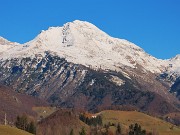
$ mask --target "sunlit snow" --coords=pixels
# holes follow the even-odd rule
[[[132,43],[126,40],[111,37],[107,34],[102,31],[92,24],[84,21],[80,21],[76,20],[77,21],[67,23],[61,27],[51,27],[47,30],[43,31],[34,39],[24,44],[13,43],[6,40],[1,37],[0,40],[0,59],[8,59],[18,57],[35,57],[35,54],[40,54],[43,56],[45,51],[49,51],[66,59],[67,61],[72,62],[77,64],[81,64],[91,68],[98,69],[100,68],[106,70],[110,69],[111,70],[121,71],[120,68],[128,66],[133,68],[137,68],[137,65],[141,65],[145,70],[155,73],[159,73],[166,70],[171,71],[175,71],[180,73],[180,64],[179,55],[177,55],[177,59],[175,58],[168,60],[161,60],[154,57],[146,53],[143,49]]]

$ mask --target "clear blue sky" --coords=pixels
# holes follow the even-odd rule
[[[14,41],[22,43],[26,42],[34,38],[41,30],[46,29],[51,26],[61,26],[65,23],[75,20],[84,20],[92,23],[110,35],[114,37],[123,38],[128,40],[136,44],[144,49],[148,53],[158,58],[162,58],[162,59],[174,57],[176,54],[180,54],[180,0],[0,0],[0,36],[4,37],[11,41]]]

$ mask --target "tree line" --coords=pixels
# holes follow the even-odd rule
[[[33,120],[29,120],[27,116],[27,115],[24,114],[21,116],[18,115],[16,119],[15,126],[20,129],[23,130],[24,130],[30,133],[35,134],[36,132],[36,126],[34,121]]]
[[[79,135],[154,135],[151,133],[146,133],[146,130],[142,129],[140,125],[136,123],[135,124],[131,124],[129,127],[129,132],[125,133],[127,134],[122,134],[122,131],[120,123],[116,124],[118,125],[113,124],[109,125],[109,124],[106,125],[98,131],[98,127],[97,126],[94,128],[92,129],[91,127],[90,133],[86,133],[86,131],[84,127],[83,127],[79,133]],[[115,134],[111,131],[109,129],[110,125],[111,126],[113,125],[116,129]],[[71,130],[69,135],[75,135],[74,132],[73,128],[72,130]]]
[[[91,117],[91,118],[85,116],[85,114],[80,114],[79,117],[79,119],[88,125],[91,126],[93,125],[94,126],[100,125],[101,127],[102,123],[102,117],[100,116]]]
[[[90,133],[87,134],[84,128],[83,127],[79,133],[79,135],[155,135],[152,133],[146,132],[146,130],[142,129],[141,125],[137,124],[138,123],[132,124],[130,125],[128,131],[127,129],[127,133],[123,134],[122,132],[122,128],[120,123],[116,124],[112,123],[104,124],[103,126],[102,117],[100,115],[95,117],[88,117],[84,114],[80,114],[82,115],[79,115],[79,119],[85,123],[90,126]],[[110,127],[114,127],[115,131],[115,133],[113,133],[110,129]],[[74,135],[73,130],[71,130],[70,135]]]

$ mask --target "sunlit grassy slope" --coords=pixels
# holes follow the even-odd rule
[[[180,128],[172,125],[172,124],[166,122],[160,119],[153,117],[150,116],[143,113],[142,113],[135,111],[122,111],[106,110],[108,111],[103,111],[99,114],[101,114],[103,119],[103,123],[106,124],[109,122],[114,123],[118,123],[119,121],[122,125],[124,132],[128,129],[129,125],[132,124],[137,123],[141,125],[143,129],[147,129],[145,130],[150,131],[158,132],[159,134],[160,135],[180,135]]]
[[[32,110],[34,111],[38,114],[38,118],[42,117],[45,118],[57,110],[55,107],[33,107]]]
[[[173,125],[158,118],[153,117],[140,112],[134,111],[119,111],[111,110],[107,110],[99,113],[97,114],[101,114],[103,119],[103,124],[113,123],[117,124],[118,122],[122,125],[123,133],[128,132],[128,129],[129,125],[137,123],[141,125],[143,129],[145,129],[149,132],[155,132],[160,134],[158,135],[180,135],[180,127],[177,127]],[[50,107],[34,107],[33,110],[38,113],[38,117],[43,116],[43,118],[45,118],[57,110],[56,108]],[[114,132],[115,132],[115,128],[113,126],[109,129]],[[94,115],[89,113],[86,113],[90,116]]]
[[[33,135],[25,131],[12,127],[8,126],[0,125],[0,135]]]

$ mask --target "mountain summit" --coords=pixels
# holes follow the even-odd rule
[[[119,71],[119,67],[123,67],[128,66],[128,67],[137,68],[137,65],[141,65],[145,70],[157,73],[161,72],[170,64],[169,61],[156,59],[148,54],[141,48],[134,44],[128,41],[123,39],[119,39],[111,37],[109,35],[102,31],[92,24],[84,21],[75,20],[75,21],[64,24],[64,26],[60,27],[51,27],[45,31],[43,30],[36,38],[31,41],[21,45],[13,44],[12,43],[10,47],[8,41],[0,42],[1,45],[3,45],[3,51],[1,51],[0,57],[5,59],[11,57],[11,58],[20,57],[27,57],[25,56],[34,57],[36,53],[44,56],[44,51],[49,51],[62,57],[67,59],[70,62],[80,64],[97,69],[98,68],[106,69],[111,70],[115,70]],[[3,44],[8,43],[5,45]]]

